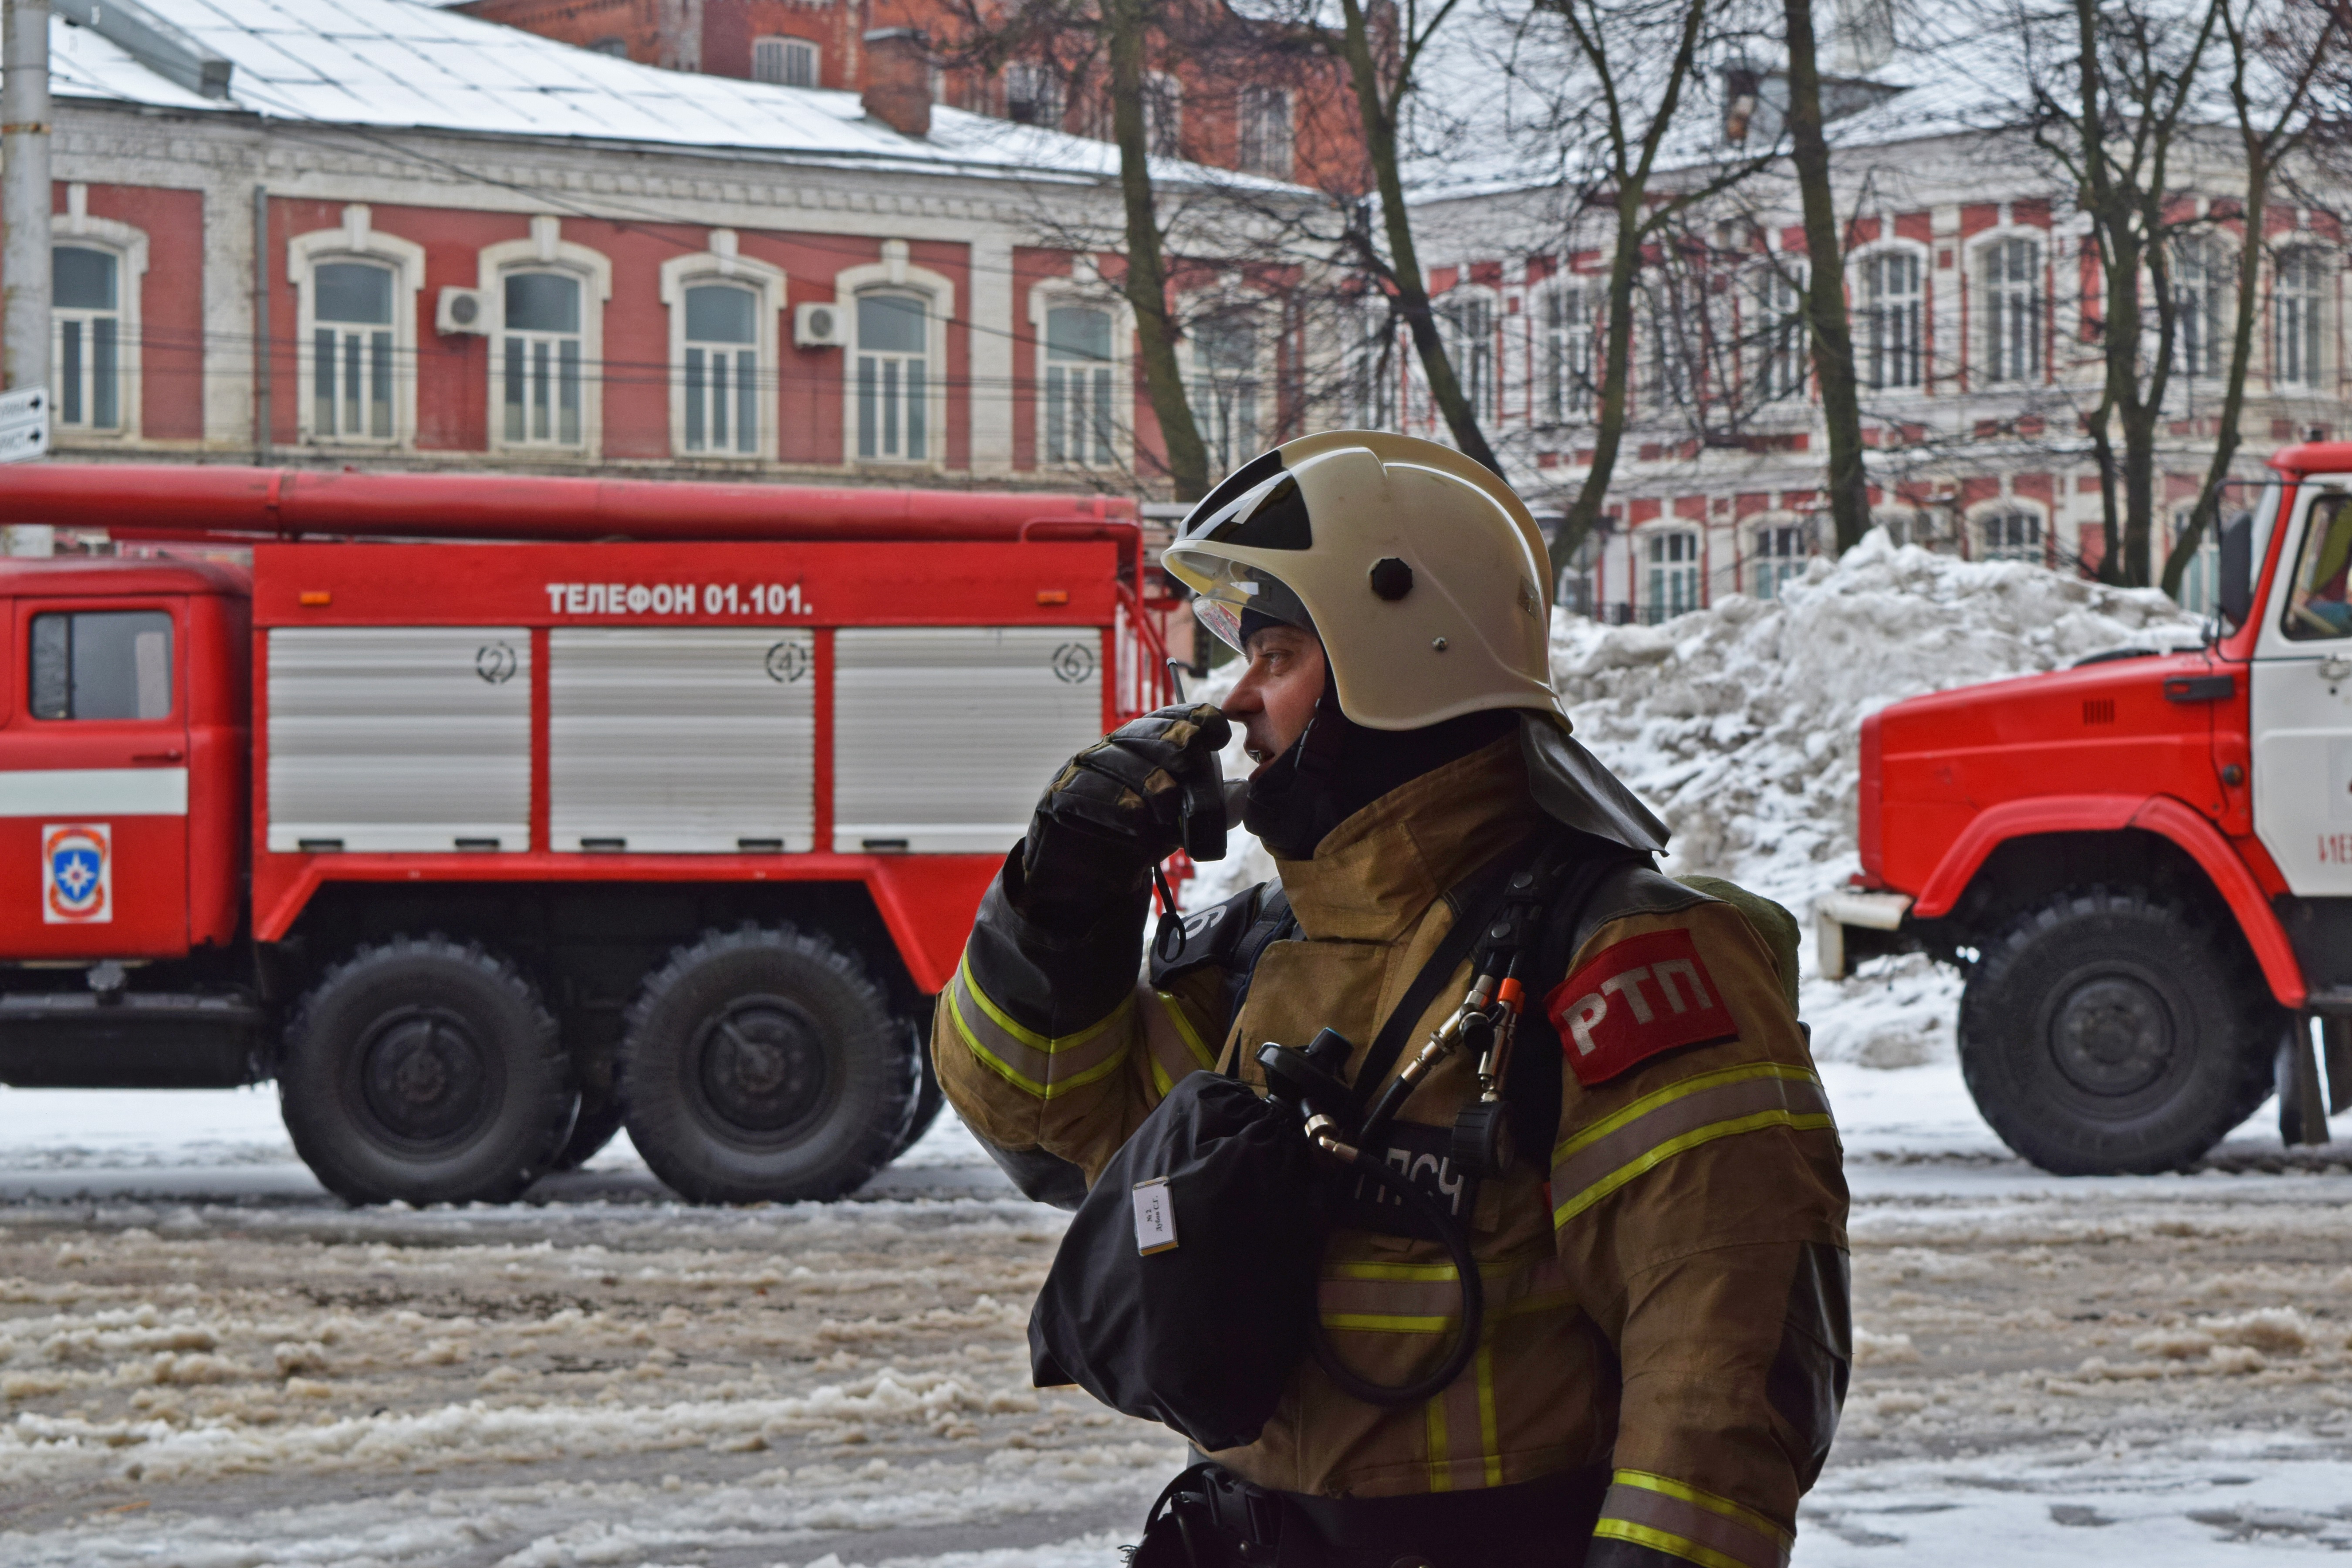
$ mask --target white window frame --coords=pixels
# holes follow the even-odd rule
[[[1777,600],[1785,583],[1803,576],[1815,552],[1816,542],[1811,522],[1801,516],[1762,514],[1746,519],[1741,526],[1751,530],[1756,547],[1753,555],[1753,596],[1760,600]]]
[[[791,35],[762,35],[752,39],[751,79],[768,84],[810,88],[821,86],[822,55],[820,46],[813,40]],[[805,61],[805,80],[794,80],[795,60]]]
[[[1431,300],[1456,380],[1476,418],[1484,425],[1493,425],[1499,417],[1501,389],[1501,335],[1505,307],[1499,292],[1484,285],[1459,283]],[[1468,319],[1478,314],[1477,322]]]
[[[1346,382],[1348,405],[1346,416],[1351,427],[1379,430],[1401,430],[1401,376],[1404,374],[1408,346],[1382,302],[1364,305],[1350,321],[1351,338],[1347,350]]]
[[[848,315],[852,341],[843,352],[843,462],[848,466],[871,466],[900,472],[946,469],[950,438],[948,425],[948,325],[955,317],[955,285],[945,276],[911,263],[908,242],[892,237],[882,242],[882,261],[842,269],[835,278],[835,301]],[[931,453],[921,458],[857,456],[856,298],[866,292],[927,294],[927,441]]]
[[[2324,385],[2326,302],[2332,276],[2322,248],[2315,242],[2299,242],[2280,247],[2274,261],[2272,308],[2272,377],[2274,386],[2317,393]],[[2290,287],[2290,268],[2304,276]]]
[[[2047,374],[2052,322],[2048,283],[2052,235],[2042,229],[2011,226],[1996,229],[1973,238],[1970,254],[1973,264],[1972,285],[1977,289],[1982,359],[1978,381],[1984,386],[2030,384],[2042,381]],[[1994,277],[1994,258],[2021,241],[2032,247],[2033,262],[2027,286],[2034,321],[2027,363],[2019,366],[1999,351],[2002,341],[2004,311],[1996,305],[1997,299],[2009,300],[2011,308],[2006,319],[2014,320],[2015,280]]]
[[[604,307],[612,295],[612,265],[603,253],[561,239],[561,219],[544,215],[532,217],[530,237],[486,247],[478,255],[478,278],[489,321],[488,434],[489,449],[522,453],[595,455],[601,454]],[[510,442],[503,433],[506,384],[505,363],[504,279],[509,272],[551,272],[571,276],[581,285],[582,438],[578,444],[530,440]]]
[[[296,340],[298,440],[303,444],[378,450],[413,447],[416,425],[417,296],[423,286],[426,258],[423,245],[373,229],[371,210],[365,204],[349,204],[342,209],[342,226],[293,236],[288,242],[288,277],[298,296]],[[392,270],[392,431],[389,437],[341,434],[322,435],[315,429],[316,384],[314,342],[317,326],[315,271],[319,266],[345,261],[371,263]]]
[[[2193,379],[2211,380],[2227,374],[2226,347],[2233,323],[2230,310],[2230,274],[2233,270],[2234,254],[2215,234],[2184,234],[2173,246],[2171,280],[2176,303],[2174,353],[2176,373]]]
[[[1041,470],[1098,472],[1130,469],[1132,466],[1134,414],[1133,374],[1130,347],[1135,333],[1131,304],[1099,282],[1072,278],[1044,280],[1031,289],[1028,308],[1035,354],[1036,415],[1035,467]],[[1084,459],[1049,457],[1053,435],[1047,382],[1055,364],[1047,359],[1048,311],[1056,309],[1082,308],[1101,310],[1110,317],[1110,358],[1107,365],[1110,389],[1109,457],[1099,463],[1094,458],[1090,443]]]
[[[779,322],[786,297],[787,276],[782,268],[740,255],[736,231],[721,228],[710,231],[708,251],[672,258],[660,264],[660,300],[669,312],[668,376],[672,455],[680,459],[699,462],[742,464],[772,460],[777,449],[777,391],[782,343]],[[755,294],[754,330],[757,366],[759,434],[752,451],[688,450],[685,371],[687,289],[697,283],[730,281]]]
[[[1811,365],[1807,323],[1804,318],[1806,280],[1796,272],[1792,259],[1781,255],[1754,270],[1747,300],[1757,314],[1753,363],[1757,405],[1805,399],[1809,388]]]
[[[1863,328],[1856,348],[1862,383],[1874,391],[1899,394],[1922,392],[1926,382],[1926,348],[1931,268],[1927,247],[1907,242],[1892,242],[1870,247],[1857,258],[1861,283]],[[1909,260],[1913,289],[1906,295],[1885,296],[1879,286],[1882,263],[1898,258]]]
[[[1280,423],[1275,403],[1275,351],[1279,327],[1266,320],[1265,301],[1229,291],[1218,295],[1198,296],[1187,302],[1182,318],[1189,325],[1182,342],[1184,380],[1214,477],[1250,460],[1273,445],[1272,435]],[[1200,363],[1198,348],[1202,328],[1218,318],[1234,315],[1249,316],[1256,331],[1252,365],[1246,376],[1246,389],[1236,382],[1232,407],[1238,411],[1242,395],[1248,398],[1249,429],[1237,433],[1227,426],[1227,408],[1208,368]],[[1233,375],[1231,369],[1219,369],[1214,375]]]
[[[1062,130],[1067,115],[1067,86],[1057,68],[1049,62],[1018,59],[1007,62],[1003,69],[1004,118],[1050,130]],[[1015,115],[1012,107],[1017,100],[1031,105],[1030,116],[1024,120]]]
[[[1640,536],[1643,597],[1642,620],[1654,626],[1678,615],[1705,607],[1704,542],[1700,530],[1685,520],[1643,530]]]
[[[1181,158],[1183,132],[1183,90],[1181,81],[1171,74],[1154,70],[1146,73],[1143,100],[1148,152],[1155,157]]]
[[[1236,99],[1236,163],[1242,172],[1287,182],[1295,172],[1296,115],[1291,95],[1286,89],[1258,84],[1244,84]]]
[[[77,182],[68,186],[68,211],[52,219],[52,247],[64,246],[110,252],[117,262],[119,339],[117,368],[121,421],[115,428],[93,429],[86,422],[69,426],[58,420],[53,426],[57,438],[68,444],[135,442],[141,438],[142,394],[141,369],[143,278],[149,267],[149,241],[145,231],[117,220],[90,217],[87,212],[87,184]],[[52,374],[62,375],[58,312],[52,310]]]
[[[1536,305],[1541,359],[1537,374],[1538,425],[1556,426],[1591,419],[1600,394],[1594,372],[1601,292],[1580,276],[1551,279],[1538,292]],[[1572,298],[1581,315],[1571,321],[1567,306]]]
[[[2047,564],[2051,536],[2049,517],[2036,508],[2015,500],[2005,500],[1984,508],[1970,520],[1970,536],[1975,548],[1974,559],[1983,562],[2013,561],[2037,565]],[[2021,544],[2005,540],[1995,543],[1988,532],[1995,524],[2022,518],[2034,526],[2031,544]]]

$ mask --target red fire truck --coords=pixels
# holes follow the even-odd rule
[[[9,675],[0,680],[0,1081],[21,1086],[226,1086],[276,1077],[294,1144],[328,1188],[353,1202],[500,1200],[594,1152],[623,1124],[658,1176],[695,1201],[826,1198],[855,1189],[920,1132],[940,1104],[922,1059],[931,997],[950,978],[981,893],[1024,824],[1051,763],[1167,695],[1160,619],[1131,501],[1088,498],[575,479],[48,464],[0,474],[0,521],[102,527],[117,541],[249,542],[253,565],[90,557],[0,563]]]
[[[1988,1121],[2015,1151],[2064,1173],[2168,1170],[2198,1159],[2276,1089],[2288,1142],[2325,1142],[2327,1114],[2352,1104],[2352,442],[2291,447],[2271,459],[2274,475],[2221,533],[2217,615],[2201,646],[2158,654],[2120,649],[2061,671],[1904,700],[1864,721],[1861,738],[1860,876],[1819,906],[1823,967],[1834,976],[1853,956],[1894,946],[1925,949],[1966,968],[1958,1040],[1967,1083]],[[2326,1063],[2326,1096],[2311,1037],[2316,1021]]]

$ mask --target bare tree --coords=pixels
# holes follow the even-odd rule
[[[1828,489],[1836,552],[1841,554],[1859,542],[1870,525],[1856,372],[1846,300],[1843,236],[1835,214],[1811,0],[1783,0],[1789,98],[1786,120],[1801,208],[1808,259],[1805,309],[1828,447]]]
[[[2243,162],[2244,194],[2240,209],[2236,299],[2224,395],[2214,450],[2195,506],[2164,561],[2161,587],[2178,599],[2184,574],[2217,515],[2221,492],[2240,445],[2245,390],[2259,307],[2263,235],[2271,189],[2284,163],[2307,142],[2321,123],[2314,89],[2334,65],[2345,16],[2336,6],[2268,5],[2258,0],[2218,0],[2215,7],[2229,52],[2231,104]]]

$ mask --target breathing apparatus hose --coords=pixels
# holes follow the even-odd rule
[[[1460,1282],[1463,1323],[1453,1347],[1436,1371],[1409,1384],[1392,1386],[1370,1382],[1343,1363],[1318,1312],[1312,1323],[1309,1342],[1314,1360],[1342,1392],[1361,1402],[1387,1408],[1423,1403],[1452,1384],[1468,1365],[1482,1334],[1485,1305],[1482,1279],[1467,1237],[1431,1194],[1403,1177],[1375,1155],[1358,1152],[1349,1167],[1375,1180],[1420,1215],[1448,1251]]]

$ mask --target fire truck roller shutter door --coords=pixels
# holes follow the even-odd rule
[[[881,847],[915,852],[1002,853],[1022,837],[1037,799],[1039,779],[1105,731],[1100,628],[1093,626],[844,628],[835,640],[835,851],[853,854]]]
[[[549,640],[550,842],[557,851],[607,847],[640,852],[735,852],[752,847],[803,853],[814,847],[814,636],[808,628],[700,627],[556,628]]]
[[[521,627],[324,627],[273,629],[268,635],[268,849],[276,853],[323,847],[362,851],[529,850],[530,783],[530,638]]]

